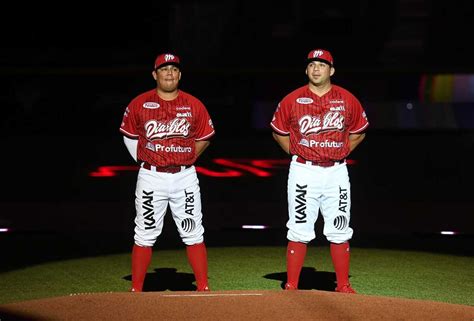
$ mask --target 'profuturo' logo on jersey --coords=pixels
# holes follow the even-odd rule
[[[304,97],[300,97],[296,99],[296,102],[300,104],[312,104],[314,102],[312,98]]]
[[[301,145],[306,146],[304,147],[309,147],[310,145],[307,139],[303,138],[302,138],[299,143]]]
[[[156,109],[160,107],[159,103],[153,102],[145,102],[143,105],[144,108],[151,109]]]

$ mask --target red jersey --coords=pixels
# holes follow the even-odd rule
[[[120,128],[121,133],[132,139],[138,139],[137,154],[138,160],[147,162],[154,166],[161,166],[191,165],[196,161],[195,141],[206,140],[215,134],[211,119],[205,106],[199,99],[185,92],[179,90],[177,98],[167,101],[160,98],[154,89],[139,95],[130,102],[125,111]]]
[[[278,105],[270,125],[280,135],[290,135],[290,154],[300,156],[307,160],[321,162],[345,159],[350,152],[348,134],[363,132],[369,124],[363,107],[355,96],[345,89],[336,85],[331,85],[330,91],[320,97],[309,90],[309,85],[305,85],[288,94]]]

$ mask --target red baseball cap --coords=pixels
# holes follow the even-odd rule
[[[155,61],[154,68],[155,70],[164,66],[169,65],[174,65],[178,67],[180,67],[180,60],[178,56],[170,53],[164,53],[159,55],[158,55]]]
[[[310,51],[307,57],[307,61],[308,63],[312,61],[321,61],[330,65],[331,66],[333,66],[333,59],[331,54],[329,51],[322,49],[315,49]]]

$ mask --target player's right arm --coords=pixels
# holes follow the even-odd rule
[[[124,143],[127,149],[134,160],[137,161],[137,153],[138,139],[131,139],[126,136],[123,136]]]
[[[288,100],[286,98],[281,102],[279,103],[276,109],[271,122],[270,125],[273,130],[272,135],[275,140],[284,151],[288,154],[290,154],[290,135],[288,122],[289,118],[289,109],[287,104],[284,103]]]
[[[289,135],[280,135],[275,132],[273,132],[273,137],[284,151],[288,154],[290,154],[290,140]]]
[[[120,128],[120,132],[122,133],[124,143],[128,151],[134,160],[136,161],[138,160],[137,151],[139,134],[136,131],[136,121],[134,113],[133,100],[132,103],[127,106],[125,110]]]

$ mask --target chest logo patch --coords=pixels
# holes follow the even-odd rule
[[[143,105],[144,108],[151,109],[156,109],[160,107],[160,105],[158,103],[154,102],[145,102]]]
[[[300,104],[311,104],[315,101],[311,98],[305,97],[300,97],[296,99],[296,102]]]

